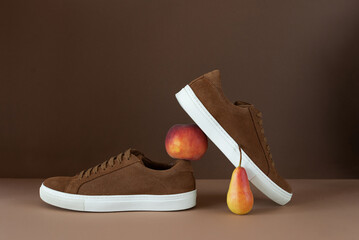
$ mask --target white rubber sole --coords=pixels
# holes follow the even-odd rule
[[[181,106],[193,120],[211,140],[224,154],[232,163],[236,167],[239,165],[240,153],[238,145],[234,139],[229,135],[209,112],[197,97],[190,86],[186,85],[181,91],[176,94],[176,98]],[[258,189],[275,202],[283,206],[291,200],[292,194],[283,189],[276,184],[259,169],[243,150],[242,152],[242,165],[246,170],[249,179]]]
[[[188,209],[194,207],[196,204],[196,198],[197,194],[195,190],[188,192],[178,194],[160,195],[93,195],[87,195],[71,194],[58,191],[49,188],[42,184],[40,188],[40,198],[45,202],[51,205],[62,208],[76,211],[95,212],[106,212],[129,211],[175,211]]]

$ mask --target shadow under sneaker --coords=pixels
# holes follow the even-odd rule
[[[269,146],[265,137],[262,123],[262,113],[256,109],[253,105],[242,101],[230,102],[225,96],[222,89],[219,70],[215,70],[194,80],[177,93],[176,97],[181,106],[193,120],[235,166],[239,166],[240,154],[239,146],[243,151],[242,167],[246,169],[249,180],[262,192],[271,199],[277,203],[283,205],[289,202],[292,196],[292,190],[286,180],[279,175],[275,168]]]
[[[128,150],[96,166],[83,171],[72,177],[54,177],[46,179],[40,188],[40,196],[43,201],[47,203],[61,208],[80,211],[97,212],[132,211],[171,211],[182,210],[194,207],[196,204],[196,190],[192,167],[190,161],[182,160],[176,160],[169,164],[157,163],[152,161],[144,156],[141,152],[129,148]]]

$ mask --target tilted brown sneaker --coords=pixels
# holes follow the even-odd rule
[[[242,165],[246,170],[250,181],[261,191],[267,196],[279,204],[283,205],[290,201],[292,194],[291,188],[287,182],[283,178],[279,176],[274,166],[270,149],[267,143],[262,126],[262,114],[251,104],[240,101],[233,103],[226,98],[222,90],[219,71],[215,70],[196,79],[176,94],[176,98],[182,107],[194,121],[214,143],[236,167],[238,166],[240,157],[239,146],[243,151],[243,156]]]
[[[140,152],[129,148],[128,150],[96,166],[83,171],[72,177],[53,177],[45,180],[40,188],[40,198],[48,204],[67,209],[80,211],[99,212],[128,211],[171,211],[182,210],[194,207],[196,204],[196,194],[195,181],[192,168],[190,161],[182,160],[177,160],[170,164],[156,163],[147,158]]]

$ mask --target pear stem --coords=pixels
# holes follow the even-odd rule
[[[240,153],[240,158],[239,167],[241,167],[242,157],[242,151],[241,147],[239,147]]]

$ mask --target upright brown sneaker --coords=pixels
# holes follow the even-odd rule
[[[49,204],[59,207],[72,210],[94,212],[135,211],[171,211],[182,210],[194,207],[196,204],[196,194],[195,181],[192,168],[190,161],[182,160],[177,160],[171,164],[156,163],[147,158],[139,151],[128,149],[128,150],[96,166],[83,171],[72,177],[53,177],[45,180],[40,188],[40,196],[42,200]]]
[[[219,70],[215,70],[196,79],[176,94],[176,98],[182,107],[194,121],[234,165],[238,167],[240,156],[239,146],[242,148],[243,155],[242,166],[246,169],[249,180],[261,191],[271,199],[279,204],[283,205],[289,202],[292,196],[292,191],[290,186],[283,178],[279,176],[274,166],[271,153],[265,137],[262,125],[262,114],[251,104],[240,101],[233,103],[226,98],[221,87],[220,74]]]

